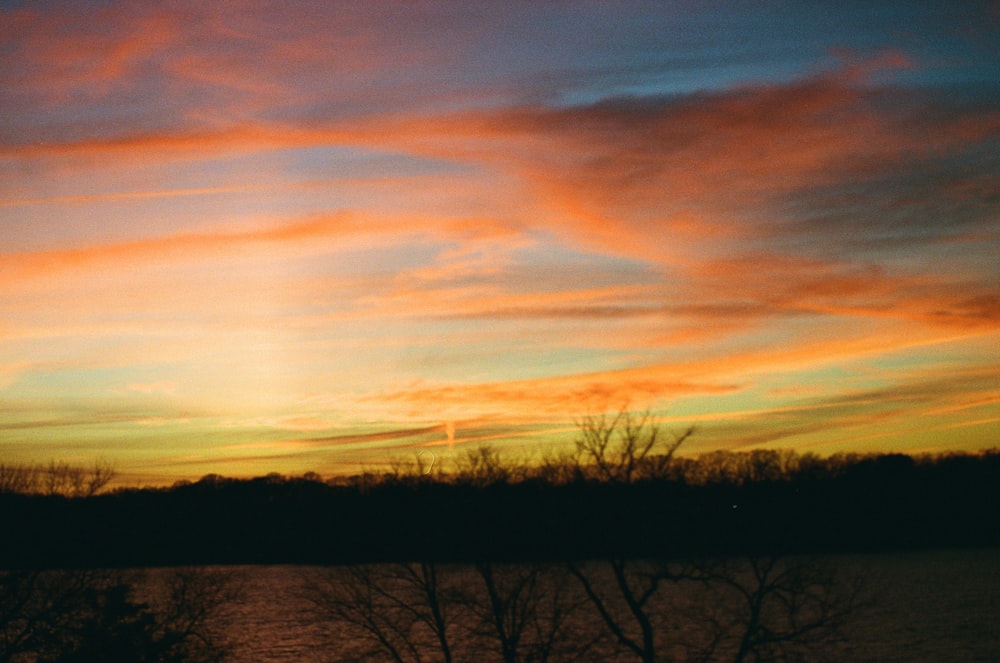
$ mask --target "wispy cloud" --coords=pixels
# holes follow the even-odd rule
[[[26,409],[10,425],[59,419],[97,427],[165,421],[170,425],[139,425],[142,440],[180,425],[196,441],[219,435],[226,445],[141,456],[145,462],[185,458],[194,469],[239,458],[242,467],[319,462],[343,452],[359,463],[366,453],[447,440],[447,421],[487,422],[467,439],[497,440],[608,407],[679,407],[694,418],[717,417],[731,445],[794,444],[825,449],[837,430],[864,446],[902,438],[917,419],[966,443],[983,430],[960,420],[990,421],[997,400],[977,378],[947,383],[933,371],[995,364],[990,346],[1000,332],[1000,295],[996,265],[1000,114],[981,54],[967,41],[983,20],[981,6],[928,14],[901,5],[863,24],[835,9],[831,36],[792,18],[777,20],[761,42],[744,7],[719,15],[694,5],[665,12],[641,5],[622,13],[587,3],[568,16],[550,5],[475,3],[464,13],[442,1],[383,8],[309,3],[293,13],[247,1],[215,6],[52,7],[31,2],[0,10],[0,115],[0,390]],[[334,423],[346,417],[383,427],[340,435]],[[726,50],[704,37],[707,25],[736,36]],[[902,23],[937,36],[923,43],[895,30]],[[864,363],[881,365],[880,381],[848,371]],[[22,445],[33,435],[25,427],[4,429]]]
[[[187,196],[198,196],[237,193],[252,191],[261,187],[253,185],[237,185],[233,186],[187,188],[181,189],[141,191],[131,191],[114,193],[70,195],[41,198],[0,200],[0,207],[9,207],[45,204],[79,204],[99,202]]]

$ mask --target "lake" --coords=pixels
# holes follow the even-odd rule
[[[821,557],[823,563],[846,577],[864,573],[868,605],[843,629],[846,640],[839,651],[846,661],[894,663],[997,661],[1000,644],[1000,550],[945,550],[897,554]],[[347,579],[347,569],[286,566],[230,567],[225,570],[242,586],[238,599],[224,606],[214,626],[232,646],[233,661],[258,663],[355,661],[365,646],[350,629],[316,611],[314,602],[308,598],[319,577],[335,584]],[[472,567],[448,567],[447,572],[464,584],[471,582]],[[580,618],[589,619],[594,630],[602,627],[599,618],[585,606]],[[597,648],[582,660],[610,660],[597,653]],[[464,606],[454,611],[456,623],[462,622]],[[622,656],[615,660],[636,660]]]

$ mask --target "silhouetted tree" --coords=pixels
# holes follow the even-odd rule
[[[96,495],[112,481],[116,473],[113,466],[108,461],[98,460],[90,467],[78,466],[52,460],[48,465],[24,464],[0,464],[0,494],[7,493],[57,495],[67,497],[90,497]]]
[[[650,562],[625,559],[611,559],[590,564],[568,563],[569,571],[579,582],[591,605],[606,628],[621,647],[643,663],[654,663],[659,660],[658,653],[665,645],[661,636],[667,632],[666,620],[673,618],[661,605],[662,589],[667,584],[700,577],[692,567],[661,562]]]
[[[229,576],[206,571],[180,570],[168,573],[160,600],[155,602],[138,601],[135,596],[138,587],[148,588],[146,581],[138,574],[107,571],[70,570],[66,571],[11,571],[0,574],[0,662],[72,663],[88,661],[135,662],[178,662],[213,663],[223,660],[226,649],[210,632],[210,623],[217,610],[235,595]]]
[[[34,465],[24,465],[0,463],[0,493],[27,494],[35,492],[38,482],[36,475],[38,471],[38,467]]]
[[[627,655],[644,663],[667,661],[754,663],[840,660],[843,629],[848,620],[858,618],[863,602],[864,576],[838,571],[816,559],[759,556],[674,563],[617,559],[587,564],[569,563],[569,568],[580,583],[599,618]]]
[[[612,418],[607,415],[589,416],[579,422],[579,435],[576,440],[576,461],[583,476],[592,475],[601,481],[630,482],[639,477],[660,477],[664,476],[676,451],[692,433],[694,429],[688,429],[679,434],[672,434],[669,440],[660,427],[652,423],[648,413],[637,415],[623,409]]]
[[[519,464],[512,459],[502,457],[496,449],[488,445],[482,445],[469,450],[456,459],[456,467],[457,481],[477,486],[483,486],[509,482],[519,474]]]
[[[715,589],[713,599],[706,605],[714,613],[711,620],[704,620],[716,627],[713,639],[717,649],[715,659],[742,663],[841,660],[840,646],[845,624],[858,616],[864,605],[865,577],[860,574],[839,573],[829,564],[810,558],[782,558],[775,556],[757,556],[713,562],[700,568],[705,582]]]
[[[417,663],[439,657],[446,663],[453,661],[454,617],[450,598],[455,589],[443,584],[439,565],[431,563],[363,565],[330,570],[316,578],[308,578],[304,597],[312,603],[320,619],[331,618],[347,626],[352,635],[370,643],[369,649],[356,654],[367,660],[391,660],[397,663]]]
[[[421,563],[343,567],[320,573],[318,578],[307,576],[305,597],[313,603],[318,620],[332,619],[346,627],[350,640],[367,642],[367,649],[345,653],[349,659],[391,660],[400,663],[470,661],[508,663],[548,663],[577,660],[604,634],[574,630],[576,614],[586,601],[570,584],[564,568],[534,564],[498,564],[486,562],[466,567]]]
[[[54,646],[62,640],[66,631],[71,629],[74,616],[84,612],[84,597],[89,588],[100,580],[100,575],[92,571],[57,571],[19,570],[0,572],[0,663],[12,661],[32,660],[44,649]]]
[[[467,603],[480,617],[485,644],[492,642],[503,663],[521,663],[575,660],[589,651],[603,635],[576,629],[573,619],[586,600],[567,583],[568,577],[564,569],[556,566],[536,564],[496,564],[482,561],[474,566],[481,584],[467,596]]]
[[[590,603],[616,642],[636,659],[646,663],[678,659],[685,660],[778,661],[807,660],[830,643],[843,620],[857,609],[855,581],[825,572],[810,560],[782,561],[776,557],[750,557],[740,562],[709,563],[701,559],[683,563],[614,557],[590,564],[568,563],[569,572],[578,580]],[[670,474],[674,453],[693,431],[677,435],[656,454],[662,436],[658,427],[649,424],[647,414],[637,418],[623,411],[613,418],[605,416],[583,419],[577,444],[578,458],[592,466],[603,481],[630,482],[640,473],[660,477]],[[697,483],[725,482],[732,485],[790,480],[798,468],[796,453],[762,450],[744,454],[718,452],[696,462]],[[701,604],[682,605],[678,597],[691,596],[692,588],[704,590],[707,599]]]

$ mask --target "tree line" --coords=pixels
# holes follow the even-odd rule
[[[824,458],[787,451],[717,452],[692,459],[675,453],[690,433],[667,434],[643,415],[624,414],[583,420],[574,451],[528,464],[504,457],[489,446],[471,450],[450,468],[429,471],[421,456],[383,472],[333,478],[268,476],[241,480],[211,475],[163,489],[91,490],[107,478],[107,470],[98,465],[78,481],[60,484],[89,487],[82,492],[48,489],[57,482],[36,480],[34,493],[4,488],[0,500],[10,538],[0,549],[0,568],[263,563],[351,563],[429,560],[444,562],[535,561],[620,557],[673,558],[702,555],[818,553],[1000,544],[1000,533],[989,525],[1000,508],[1000,452],[913,457],[898,455],[841,455]]]

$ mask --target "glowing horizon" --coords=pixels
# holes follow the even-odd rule
[[[160,483],[207,474],[348,473],[432,446],[453,450],[484,442],[538,452],[570,439],[575,418],[625,407],[652,411],[666,426],[699,426],[685,451],[779,447],[810,451],[966,451],[994,447],[1000,439],[1000,148],[1000,83],[995,72],[1000,12],[988,4],[921,3],[875,8],[713,7],[687,3],[537,5],[533,3],[265,4],[238,1],[224,6],[18,2],[0,13],[0,462],[112,461],[126,480]]]

